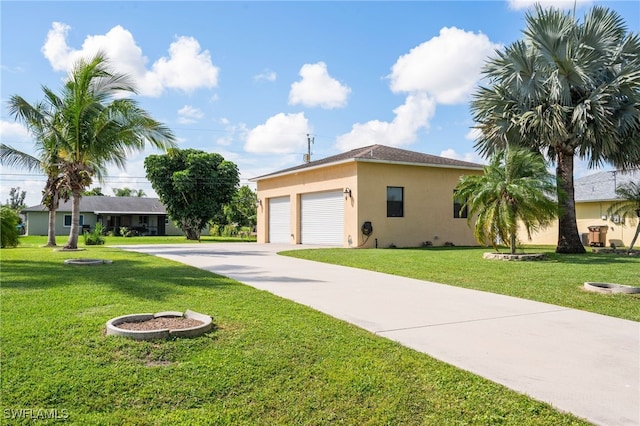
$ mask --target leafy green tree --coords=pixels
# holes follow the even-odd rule
[[[114,195],[117,197],[144,197],[147,195],[146,194],[143,189],[139,189],[137,190],[126,187],[124,188],[113,188]]]
[[[10,189],[9,198],[7,201],[7,205],[12,209],[18,213],[24,208],[26,207],[25,203],[26,191],[21,191],[19,187]]]
[[[145,160],[146,177],[152,184],[153,188],[166,208],[169,215],[185,233],[188,240],[199,240],[203,229],[218,214],[222,213],[224,204],[231,201],[239,183],[239,173],[236,165],[216,153],[208,153],[193,149],[170,149],[165,155],[150,155]]]
[[[581,22],[571,14],[554,8],[546,9],[539,6],[527,14],[524,39],[507,46],[490,59],[484,69],[487,87],[479,87],[471,104],[471,109],[481,134],[475,144],[482,155],[488,156],[510,144],[516,144],[543,152],[555,163],[559,209],[559,229],[556,253],[584,253],[585,249],[578,233],[575,210],[574,185],[574,158],[586,159],[592,167],[609,163],[622,170],[640,164],[640,38],[637,34],[629,33],[623,20],[617,13],[602,7],[594,7],[587,12]]]
[[[637,239],[640,234],[640,184],[636,182],[629,182],[620,186],[616,190],[617,196],[620,200],[613,203],[609,208],[607,212],[608,215],[616,215],[625,220],[630,217],[632,221],[638,221],[635,233],[629,247],[628,252],[631,252]]]
[[[226,219],[226,223],[234,223],[243,227],[253,227],[256,225],[257,209],[256,205],[257,201],[257,195],[248,185],[243,185],[234,195],[232,200],[228,203],[224,205],[224,214]]]
[[[1,246],[2,248],[9,247],[16,247],[19,243],[19,232],[17,228],[19,221],[19,216],[15,211],[8,206],[2,206],[0,209],[0,234]]]
[[[550,197],[555,193],[554,177],[547,171],[544,159],[540,154],[522,149],[513,148],[494,154],[489,165],[484,167],[484,175],[469,175],[462,177],[456,188],[455,197],[463,201],[462,208],[469,207],[469,224],[472,217],[476,217],[474,234],[480,245],[490,241],[497,252],[498,239],[509,246],[511,254],[515,254],[518,240],[517,232],[520,222],[525,226],[529,240],[532,232],[550,225],[557,213],[557,203]]]
[[[122,97],[123,94],[135,94],[136,90],[126,75],[110,71],[105,55],[101,53],[88,60],[82,60],[75,64],[59,96],[51,93],[49,95],[56,120],[49,131],[56,134],[56,144],[63,187],[70,192],[72,197],[71,224],[69,236],[65,249],[77,249],[79,231],[80,201],[83,191],[92,184],[94,176],[101,180],[109,163],[123,168],[128,154],[134,151],[142,151],[148,143],[157,148],[165,149],[175,145],[175,139],[172,133],[166,126],[155,120],[132,99]]]
[[[104,194],[102,192],[102,188],[100,187],[95,187],[90,190],[86,190],[82,192],[82,195],[85,196],[104,196]]]

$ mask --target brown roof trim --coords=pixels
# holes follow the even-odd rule
[[[477,170],[481,170],[484,166],[480,164],[468,162],[427,154],[381,145],[371,145],[349,151],[333,156],[278,171],[268,174],[249,179],[252,182],[267,178],[277,177],[290,174],[296,172],[318,169],[329,165],[337,165],[352,162],[366,162],[405,165],[431,167],[453,168],[458,169]]]

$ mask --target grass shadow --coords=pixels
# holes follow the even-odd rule
[[[215,289],[239,284],[227,278],[213,273],[178,265],[167,260],[150,258],[145,260],[127,259],[115,259],[112,263],[92,266],[64,264],[64,259],[52,261],[36,260],[2,260],[2,287],[6,289],[21,289],[25,290],[48,289],[59,287],[70,287],[80,284],[88,286],[104,286],[132,297],[153,300],[164,300],[183,293],[190,288]]]

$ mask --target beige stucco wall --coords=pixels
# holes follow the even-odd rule
[[[630,244],[635,232],[637,221],[628,218],[624,223],[616,223],[609,217],[602,219],[603,216],[607,216],[606,212],[611,203],[607,201],[599,202],[576,202],[576,220],[579,234],[589,234],[588,226],[600,226],[604,225],[608,226],[606,237],[607,247],[612,240],[621,240],[627,248]],[[521,231],[521,240],[526,244],[549,245],[556,245],[558,238],[558,225],[556,220],[554,225],[533,235],[531,241],[527,241],[525,232]]]
[[[466,219],[453,218],[453,194],[460,177],[466,174],[478,174],[482,172],[447,168],[367,163],[358,163],[358,193],[363,194],[358,201],[358,217],[356,226],[350,230],[357,233],[359,244],[364,243],[359,228],[364,221],[371,221],[375,231],[363,247],[374,247],[376,238],[379,247],[387,247],[392,244],[398,247],[416,247],[429,240],[436,246],[443,245],[447,242],[462,246],[477,245],[476,241]],[[386,194],[387,186],[404,187],[404,217],[387,217],[386,206]]]
[[[416,247],[427,241],[432,241],[434,245],[443,245],[446,241],[459,245],[478,245],[465,219],[453,219],[453,191],[461,175],[482,172],[446,168],[363,162],[350,162],[257,181],[257,195],[262,204],[258,206],[257,223],[257,239],[259,243],[268,242],[268,204],[270,198],[290,195],[291,244],[300,244],[300,196],[305,193],[328,191],[342,191],[347,187],[351,189],[352,197],[345,200],[344,247],[375,247],[377,238],[378,247],[387,247],[392,244],[398,247]],[[386,196],[387,186],[404,187],[404,218],[387,218]],[[366,221],[372,222],[374,232],[368,239],[361,234],[361,225]]]

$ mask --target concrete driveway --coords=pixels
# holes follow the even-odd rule
[[[498,383],[600,425],[640,426],[640,323],[527,300],[345,267],[279,256],[276,251],[310,247],[246,243],[229,244],[122,246],[122,249],[148,253],[214,272],[313,308]]]

